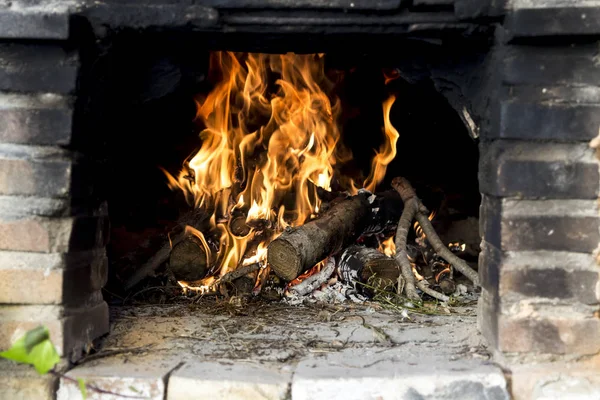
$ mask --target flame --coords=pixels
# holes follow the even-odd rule
[[[379,247],[378,250],[388,256],[393,257],[396,253],[396,246],[394,241],[394,237],[391,237],[381,242]]]
[[[202,142],[201,148],[185,162],[182,171],[175,177],[166,172],[169,188],[183,191],[189,204],[206,211],[210,217],[210,225],[203,233],[193,232],[202,242],[219,243],[219,248],[210,258],[214,266],[213,272],[221,276],[239,266],[255,262],[266,262],[266,246],[287,227],[301,225],[318,214],[321,202],[317,194],[317,186],[329,191],[336,166],[351,158],[350,154],[340,143],[341,135],[336,121],[340,111],[339,101],[328,93],[333,86],[325,75],[323,55],[275,54],[259,54],[216,52],[211,54],[210,73],[217,82],[213,90],[204,98],[196,100],[196,117],[205,127],[200,134]],[[380,149],[372,163],[373,170],[366,181],[366,188],[374,188],[383,178],[387,166],[395,156],[398,133],[391,124],[389,114],[396,97],[391,96],[384,104],[386,142]],[[234,211],[245,216],[250,233],[236,236],[230,230],[229,219]],[[210,286],[210,279],[206,278],[199,283],[201,287]],[[247,252],[254,253],[252,257],[244,259]],[[348,186],[355,187],[351,181]]]
[[[371,172],[366,180],[364,185],[367,190],[374,192],[377,185],[382,181],[385,176],[388,164],[395,158],[397,150],[396,149],[396,145],[399,137],[399,133],[392,124],[390,118],[390,112],[396,98],[393,94],[383,103],[385,141],[376,154],[372,161]]]
[[[423,240],[427,237],[423,230],[418,221],[414,221],[413,228],[419,240]],[[436,214],[436,210],[433,210],[428,217],[429,221],[432,221]]]

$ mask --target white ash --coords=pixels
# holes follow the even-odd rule
[[[286,304],[291,305],[300,305],[306,302],[312,303],[319,302],[334,304],[349,301],[356,303],[363,303],[368,300],[368,299],[357,292],[356,289],[351,286],[336,280],[334,283],[322,285],[319,289],[313,291],[307,295],[301,296],[292,291],[287,291],[282,301]]]

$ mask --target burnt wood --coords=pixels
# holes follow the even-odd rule
[[[329,256],[336,253],[346,246],[352,243],[363,231],[370,217],[370,206],[365,195],[358,195],[341,201],[325,212],[322,216],[299,227],[289,229],[268,245],[268,263],[276,274],[281,278],[287,281],[294,279],[307,270]]]

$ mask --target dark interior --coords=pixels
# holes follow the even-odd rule
[[[86,150],[95,156],[103,176],[101,189],[108,201],[111,224],[111,239],[108,249],[111,266],[105,297],[114,302],[121,302],[127,295],[122,288],[122,280],[134,270],[139,262],[149,255],[172,226],[180,213],[188,207],[180,196],[169,189],[161,168],[176,174],[185,159],[201,145],[198,135],[200,127],[192,121],[195,111],[194,96],[208,92],[213,84],[208,78],[208,59],[210,50],[233,50],[273,52],[325,52],[327,71],[342,77],[334,90],[342,104],[341,126],[344,143],[352,150],[354,158],[345,168],[353,174],[367,171],[375,151],[383,140],[382,103],[392,92],[398,97],[391,111],[391,121],[400,134],[397,156],[388,169],[382,189],[388,189],[392,178],[401,174],[410,180],[427,206],[439,211],[434,223],[444,231],[453,221],[477,218],[480,201],[477,177],[478,154],[477,139],[471,138],[457,113],[427,79],[415,81],[414,77],[402,77],[384,85],[384,71],[394,70],[399,57],[405,60],[414,57],[416,70],[422,54],[436,50],[429,40],[401,40],[387,34],[385,42],[362,36],[352,43],[347,36],[341,43],[336,37],[305,36],[301,37],[262,36],[260,40],[247,35],[141,33],[124,31],[107,36],[90,51],[88,96],[85,106]]]

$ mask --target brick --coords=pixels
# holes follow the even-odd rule
[[[483,196],[480,214],[480,229],[484,239],[489,243],[504,251],[548,250],[590,253],[595,250],[600,242],[598,210],[596,201],[590,200],[526,200],[500,199],[487,196]]]
[[[70,144],[73,112],[70,98],[53,94],[30,95],[0,94],[0,142],[41,145],[65,145]]]
[[[0,144],[0,195],[31,196],[57,198],[76,198],[79,205],[83,200],[94,196],[94,176],[99,172],[98,167],[84,158],[73,152],[59,147],[41,146],[30,146],[15,144]]]
[[[55,387],[57,386],[58,378],[49,374],[44,375],[40,375],[29,365],[21,364],[0,358],[0,386],[3,390],[0,390],[0,400],[54,400]]]
[[[508,46],[504,60],[503,82],[510,85],[558,85],[581,86],[585,85],[596,86],[600,79],[600,66],[597,62],[597,44],[582,44],[567,46]]]
[[[57,304],[76,305],[87,298],[90,294],[99,290],[106,284],[108,275],[108,260],[103,249],[81,253],[59,254],[42,254],[23,252],[16,252],[0,251],[0,303],[9,304]],[[43,288],[43,290],[24,290],[23,284],[25,280],[28,288]]]
[[[574,7],[572,2],[570,7],[527,8],[514,10],[506,15],[504,25],[505,29],[507,30],[510,38],[522,38],[563,35],[595,35],[600,33],[600,7],[596,6],[592,7]]]
[[[0,195],[0,215],[27,215],[53,217],[84,216],[103,216],[107,215],[107,209],[106,202],[101,202],[95,198],[93,202],[86,199],[79,202],[71,198],[50,198],[30,196],[6,196]]]
[[[483,288],[480,296],[478,300],[477,321],[478,329],[487,342],[488,346],[493,349],[497,349],[498,337],[498,323],[499,303],[498,296],[494,295],[484,288]]]
[[[78,59],[76,55],[69,53],[59,46],[54,45],[2,43],[0,47],[0,91],[17,92],[34,92],[67,94],[75,91],[78,69]]]
[[[498,197],[515,197],[529,199],[596,199],[600,191],[600,180],[599,165],[593,150],[586,144],[566,144],[552,143],[495,141],[491,143],[485,142],[481,144],[479,173],[480,189],[482,193]]]
[[[87,217],[51,218],[28,216],[14,216],[0,215],[0,250],[28,251],[33,252],[58,253],[104,247],[108,240],[109,230],[109,222],[107,216]]]
[[[73,166],[73,161],[69,152],[60,148],[27,146],[8,144],[0,144],[0,195],[34,195],[46,197],[66,197],[70,192]]]
[[[551,318],[515,317],[500,315],[498,322],[498,350],[508,353],[532,353],[547,354],[592,355],[600,352],[600,320],[596,318],[569,318],[568,316]]]
[[[482,284],[492,295],[505,299],[513,299],[515,294],[525,297],[552,299],[563,301],[578,302],[590,305],[598,304],[599,300],[597,290],[599,286],[600,271],[592,254],[546,251],[539,251],[503,252],[488,243],[484,242],[480,256],[480,272]]]
[[[546,139],[560,141],[589,141],[598,135],[598,127],[600,123],[600,104],[586,104],[543,102],[526,102],[511,100],[501,102],[498,128],[487,133],[484,138],[489,139],[499,138],[506,139],[516,139],[535,140]]]
[[[86,347],[96,338],[107,333],[109,329],[108,306],[102,299],[102,294],[97,292],[86,302],[82,303],[79,308],[72,308],[56,305],[3,305],[0,309],[0,349],[6,349],[29,330],[41,325],[47,326],[50,332],[50,337],[60,355],[74,360],[79,358]]]
[[[12,1],[9,6],[0,8],[0,38],[7,39],[67,39],[69,36],[69,25],[70,13],[68,5],[60,2],[40,2],[35,5],[29,5],[20,1]]]

